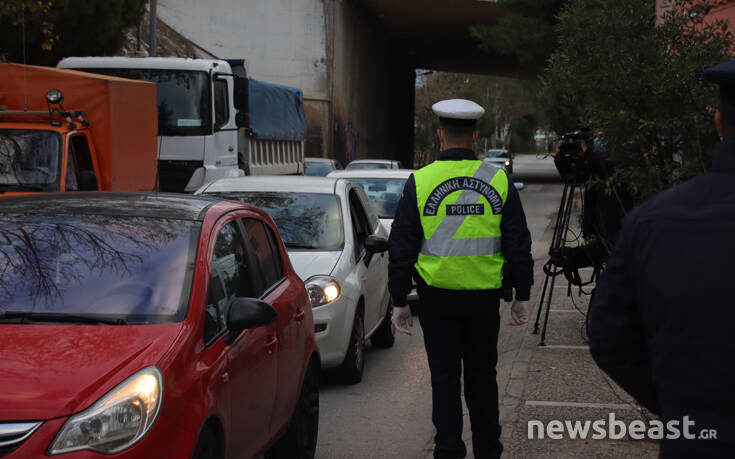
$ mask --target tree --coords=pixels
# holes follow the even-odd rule
[[[559,44],[543,74],[543,105],[552,128],[559,133],[585,125],[602,131],[608,154],[619,166],[607,185],[615,184],[627,187],[643,199],[706,170],[718,141],[713,122],[713,109],[717,104],[717,88],[701,79],[703,69],[730,58],[733,51],[733,37],[725,21],[708,22],[704,19],[712,6],[701,0],[676,0],[659,25],[655,25],[654,2],[637,0],[571,0],[561,12],[557,29]]]
[[[506,10],[506,14],[502,15],[494,25],[488,26],[475,26],[470,29],[473,36],[478,40],[480,49],[516,57],[522,65],[534,69],[541,70],[545,65],[546,60],[555,49],[557,42],[555,33],[556,17],[561,8],[568,0],[502,0],[497,3]]]
[[[0,7],[0,25],[4,31],[8,27],[16,29],[20,27],[21,33],[20,53],[22,58],[22,34],[27,18],[29,24],[33,24],[36,26],[34,30],[36,41],[36,46],[41,50],[49,51],[52,47],[57,38],[54,34],[53,24],[48,23],[49,8],[53,5],[50,0],[33,1],[19,0],[5,0]],[[5,33],[0,32],[2,39],[0,46],[0,62],[8,59],[8,48],[13,49],[13,44],[9,41],[5,41]]]
[[[434,159],[439,146],[435,133],[440,123],[431,108],[436,101],[452,98],[463,98],[475,101],[486,110],[485,115],[478,122],[479,139],[478,146],[480,151],[490,147],[512,147],[513,151],[524,151],[529,148],[539,119],[536,97],[539,82],[527,81],[491,76],[437,72],[419,77],[419,84],[416,90],[415,109],[415,148],[417,153],[416,164],[424,164]]]
[[[23,29],[25,29],[25,57],[27,63],[41,65],[55,65],[61,58],[76,55],[107,55],[116,54],[122,46],[124,37],[123,29],[136,24],[140,21],[147,0],[5,0],[0,8],[0,58],[10,61],[22,62],[24,57],[23,40]]]

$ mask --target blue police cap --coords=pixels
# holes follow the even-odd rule
[[[706,80],[719,85],[735,83],[735,59],[733,59],[716,65],[705,70],[703,75]]]
[[[705,70],[703,74],[704,79],[720,86],[720,99],[729,104],[735,106],[735,59],[733,59],[716,65]]]

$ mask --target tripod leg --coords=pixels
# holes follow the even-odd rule
[[[556,271],[556,266],[554,263],[556,248],[557,250],[562,231],[562,225],[563,219],[566,214],[565,210],[570,184],[569,182],[565,182],[564,188],[562,193],[562,197],[559,204],[559,209],[556,215],[556,219],[550,245],[549,252],[550,259],[543,269],[547,272],[541,297],[539,303],[536,320],[534,326],[533,334],[538,334],[540,321],[544,303],[546,297],[549,278],[556,275],[547,273]]]
[[[569,223],[573,207],[574,196],[576,185],[575,181],[567,181],[563,191],[558,214],[554,233],[550,250],[550,266],[547,272],[551,272],[551,284],[546,297],[546,309],[540,343],[539,346],[545,346],[545,342],[551,304],[556,276],[559,275],[557,262],[559,261],[557,252],[565,246],[567,239],[569,228]],[[538,312],[541,313],[541,305]],[[549,276],[547,273],[547,282]],[[546,291],[546,283],[544,289]],[[542,304],[544,299],[542,296]]]
[[[555,283],[556,275],[552,276],[550,288],[547,298],[545,317],[540,341],[539,346],[546,346],[545,342],[548,323],[550,310],[551,300],[552,302],[553,291]]]
[[[547,274],[545,279],[541,297],[539,303],[536,319],[534,325],[533,334],[539,334],[539,324],[545,298],[549,281],[549,275]]]
[[[563,246],[563,240],[564,234],[562,234],[562,230],[566,213],[566,207],[570,189],[572,185],[567,181],[564,186],[554,227],[554,232],[553,232],[551,245],[549,251],[549,255],[552,256],[552,251]]]

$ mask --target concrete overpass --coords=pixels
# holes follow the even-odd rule
[[[469,33],[469,26],[475,24],[493,24],[504,12],[495,2],[480,0],[282,0],[214,0],[207,2],[196,0],[158,0],[157,15],[161,21],[191,42],[199,55],[223,58],[245,58],[250,75],[257,79],[299,87],[304,91],[308,128],[307,155],[333,157],[345,162],[361,158],[396,158],[410,166],[413,155],[413,140],[415,68],[502,75],[519,75],[524,73],[512,59],[480,53]]]

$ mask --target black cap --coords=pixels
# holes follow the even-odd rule
[[[735,106],[735,59],[733,59],[716,65],[705,70],[703,74],[704,79],[720,86],[720,96],[721,100],[731,105]]]

